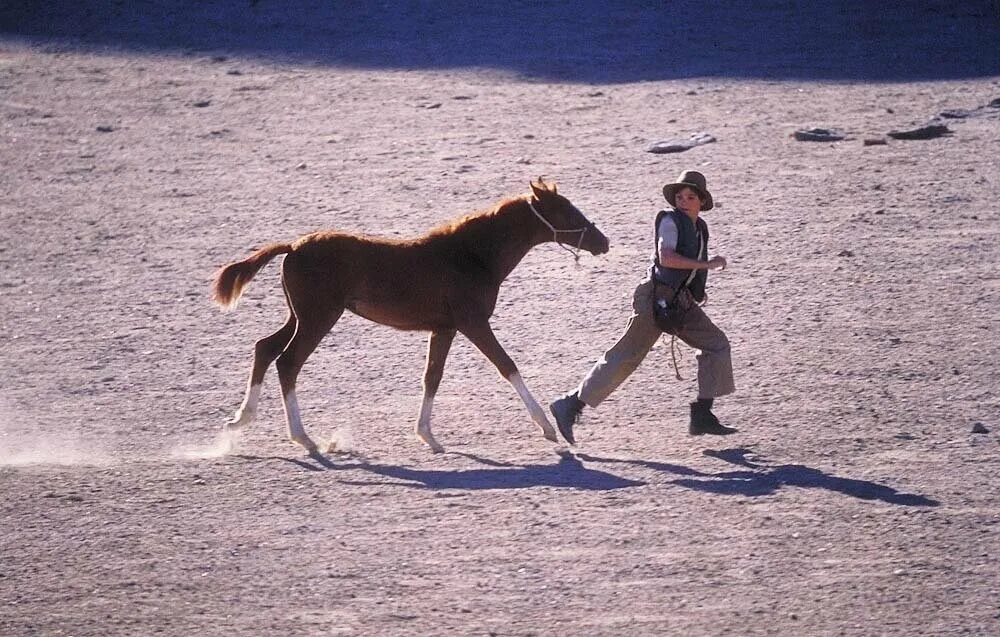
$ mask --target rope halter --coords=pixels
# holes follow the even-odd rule
[[[527,202],[531,210],[535,215],[553,234],[553,241],[560,247],[568,251],[573,255],[575,262],[579,263],[579,253],[581,249],[582,242],[586,233],[594,224],[590,223],[582,228],[570,229],[557,229],[546,219],[542,215],[534,206],[530,198]],[[559,233],[568,234],[575,233],[579,233],[579,239],[574,249],[558,241]]]

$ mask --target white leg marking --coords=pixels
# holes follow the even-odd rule
[[[549,440],[554,442],[558,441],[555,430],[549,422],[544,411],[533,397],[529,390],[528,390],[518,372],[514,372],[508,379],[508,380],[518,393],[528,410],[536,424],[542,429],[544,437]]]
[[[416,431],[417,437],[431,448],[433,452],[438,453],[443,452],[443,448],[435,439],[431,431],[431,416],[434,398],[434,394],[429,394],[425,391],[418,419]]]
[[[302,423],[299,408],[294,390],[291,390],[284,398],[284,406],[289,437],[293,441],[303,446],[307,451],[312,452],[318,451],[316,445],[305,433]]]
[[[250,423],[256,415],[257,408],[261,391],[261,385],[249,384],[243,401],[241,405],[235,413],[233,418],[227,425],[227,429],[233,429],[240,428]]]

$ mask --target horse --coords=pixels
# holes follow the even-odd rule
[[[582,249],[596,256],[608,252],[609,240],[577,207],[541,178],[530,182],[531,193],[504,199],[490,209],[472,213],[437,227],[416,239],[400,240],[330,231],[313,232],[291,242],[267,244],[243,260],[226,265],[217,272],[212,287],[214,301],[227,310],[235,307],[249,281],[277,255],[284,255],[280,277],[289,314],[282,328],[255,343],[252,369],[242,403],[225,427],[227,431],[244,427],[255,418],[263,379],[271,363],[276,361],[289,439],[313,455],[319,450],[304,429],[295,390],[297,377],[309,356],[346,310],[365,318],[397,329],[430,332],[422,385],[423,395],[416,426],[416,436],[435,453],[444,451],[431,432],[431,411],[449,350],[456,333],[461,333],[487,357],[518,394],[546,439],[557,442],[555,430],[519,375],[518,368],[496,338],[490,324],[501,284],[533,246],[553,241],[578,257]]]

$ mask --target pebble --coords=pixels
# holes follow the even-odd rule
[[[971,432],[975,434],[984,434],[989,433],[989,430],[981,423],[978,422],[973,425]]]
[[[939,113],[938,117],[949,119],[961,119],[968,118],[974,114],[970,111],[965,109],[948,109]]]

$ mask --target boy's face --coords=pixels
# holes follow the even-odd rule
[[[675,206],[682,211],[688,214],[695,214],[699,212],[701,208],[702,202],[696,191],[688,187],[682,187],[677,192],[675,196]]]

